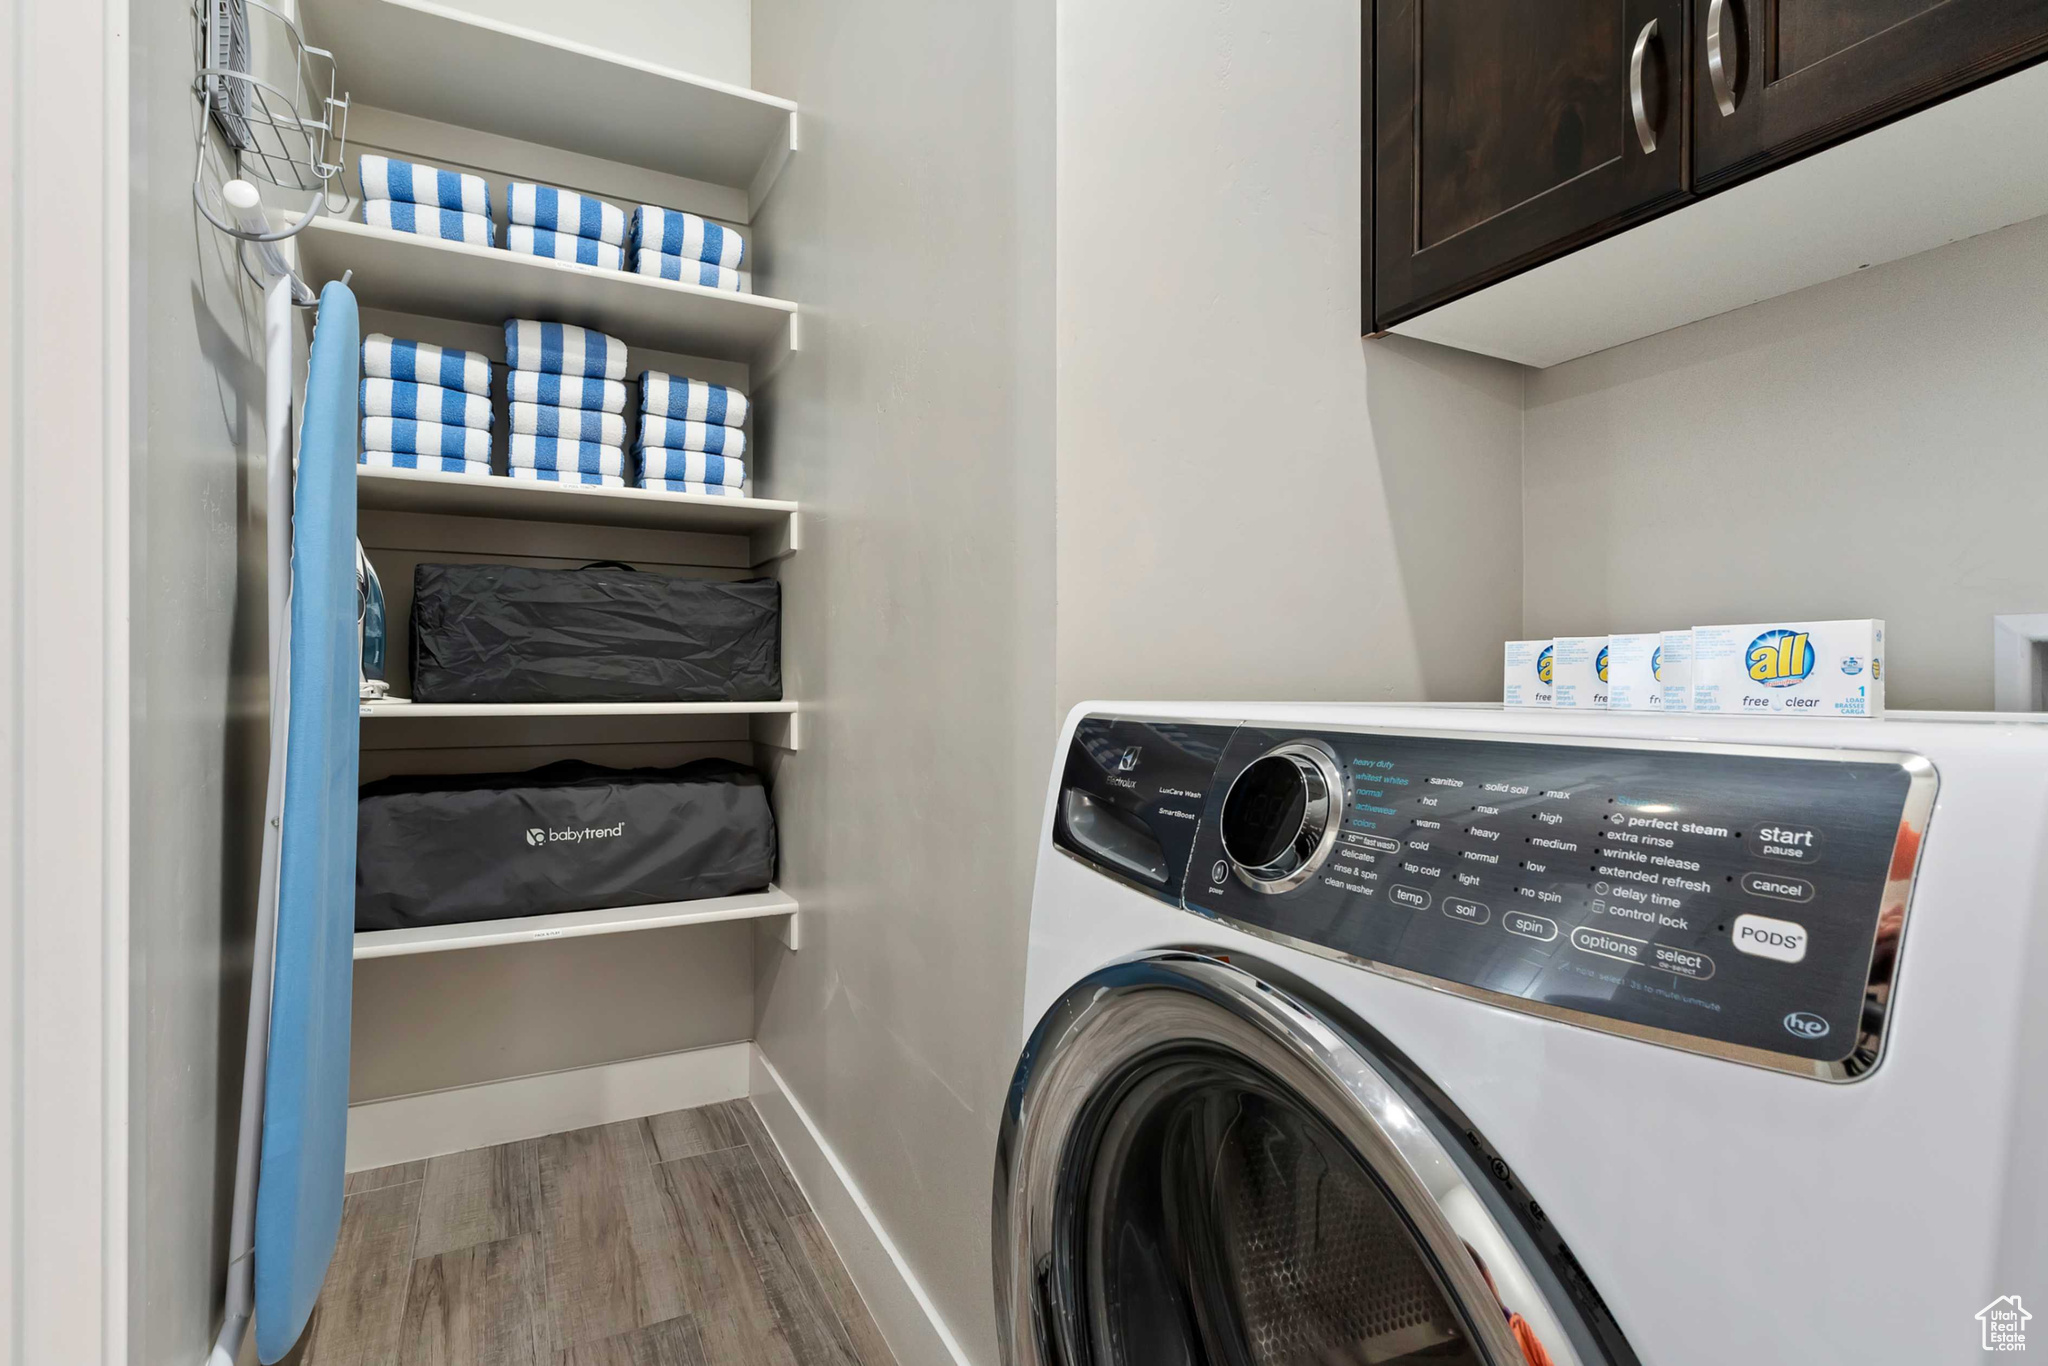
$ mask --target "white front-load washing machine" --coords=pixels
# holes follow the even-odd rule
[[[1495,1366],[1743,1366],[1771,1363],[1931,1366],[2008,1350],[2048,1295],[2048,728],[1988,717],[1867,721],[1565,714],[1453,707],[1120,704],[1078,708],[1063,731],[1043,833],[1030,931],[1024,1040],[999,1139],[994,1201],[998,1325],[1009,1366],[1470,1362]]]

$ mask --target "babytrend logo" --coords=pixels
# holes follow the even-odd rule
[[[1985,1352],[2024,1352],[2026,1348],[2026,1325],[2032,1316],[2023,1306],[2019,1295],[2007,1295],[1997,1298],[1974,1316],[1981,1324],[1982,1347]]]
[[[541,846],[547,842],[547,831],[542,828],[529,828],[526,832],[527,843],[531,846]]]

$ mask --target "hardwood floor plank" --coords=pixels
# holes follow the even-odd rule
[[[834,1313],[845,1328],[860,1366],[896,1366],[894,1357],[838,1253],[832,1245],[815,1213],[808,1210],[790,1219],[791,1228]]]
[[[544,1314],[537,1236],[530,1234],[424,1257],[412,1262],[401,1339],[400,1366],[539,1366],[537,1327]]]
[[[538,1141],[526,1141],[435,1157],[426,1161],[414,1258],[422,1258],[540,1231],[539,1204]]]
[[[644,1121],[634,1120],[537,1139],[548,1304],[552,1323],[551,1346],[555,1353],[684,1316],[691,1309],[665,1191],[652,1161],[653,1146]]]
[[[859,1355],[848,1330],[837,1313],[822,1270],[807,1253],[801,1236],[780,1204],[758,1159],[750,1149],[738,1153],[712,1155],[714,1159],[729,1159],[729,1178],[734,1184],[743,1213],[742,1226],[760,1275],[805,1366],[856,1366]],[[807,1206],[802,1216],[813,1217]],[[837,1266],[835,1253],[828,1259]]]
[[[345,1196],[421,1180],[425,1176],[426,1162],[422,1160],[349,1173],[345,1175],[344,1192]]]
[[[697,1328],[690,1318],[677,1318],[598,1341],[577,1345],[555,1354],[551,1366],[713,1366],[712,1359],[705,1354]]]
[[[660,1166],[680,1244],[680,1256],[693,1313],[707,1354],[722,1366],[807,1366],[758,1270],[746,1236],[743,1194],[728,1173],[735,1156],[752,1163],[750,1150],[740,1149],[680,1159]]]
[[[750,1100],[733,1102],[738,1109],[737,1118],[783,1212],[791,1218],[812,1213],[811,1208],[784,1162],[778,1148]]]
[[[742,1106],[752,1113],[746,1102],[727,1102],[690,1109],[670,1112],[650,1117],[649,1122],[659,1163],[745,1145],[750,1140],[738,1111]]]
[[[305,1366],[386,1366],[398,1357],[411,1255],[422,1184],[411,1182],[346,1196],[337,1247],[315,1311],[304,1356]]]

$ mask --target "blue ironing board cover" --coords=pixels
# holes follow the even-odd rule
[[[335,1247],[342,1211],[349,1069],[358,772],[359,652],[356,617],[355,537],[360,327],[356,297],[338,281],[322,290],[311,349],[294,496],[287,749],[279,858],[277,924],[254,1247],[255,1335],[260,1361],[273,1364],[292,1348],[308,1322]]]

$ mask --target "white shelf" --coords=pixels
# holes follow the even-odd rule
[[[360,716],[366,719],[404,718],[594,716],[712,715],[795,714],[799,705],[792,701],[736,702],[562,703],[536,704],[416,703],[406,699],[387,698],[380,701],[360,702]]]
[[[780,937],[791,951],[800,948],[797,901],[772,885],[766,891],[736,896],[441,926],[360,932],[354,935],[353,957],[358,960],[441,952],[740,920],[781,918]]]
[[[795,103],[419,0],[315,0],[305,14],[310,40],[334,53],[340,78],[355,101],[393,111],[746,191],[750,214],[765,197],[798,139]]]
[[[353,270],[351,285],[361,305],[491,325],[513,318],[537,318],[597,328],[633,346],[744,362],[756,367],[755,385],[797,344],[797,304],[767,296],[714,289],[369,226],[332,216],[320,216],[297,235],[304,271],[316,287]]]
[[[363,509],[748,536],[752,549],[751,564],[759,565],[794,554],[800,546],[799,504],[786,501],[672,493],[639,489],[529,483],[498,476],[455,475],[422,470],[359,466],[357,470],[357,502]]]

